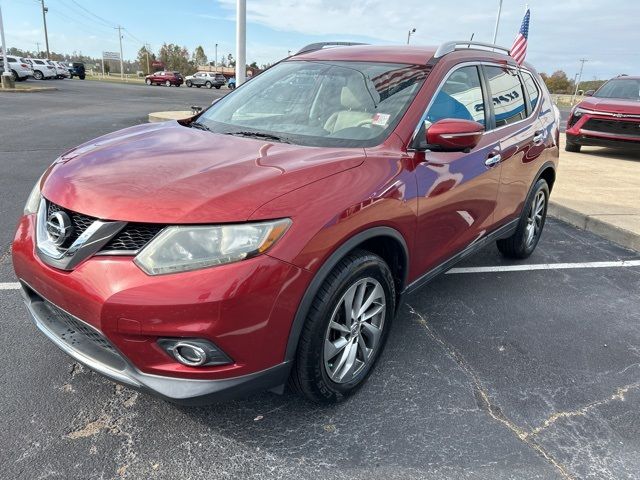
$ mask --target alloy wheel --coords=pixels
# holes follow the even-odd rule
[[[534,244],[542,229],[542,225],[545,211],[546,197],[544,191],[540,190],[536,195],[532,203],[530,212],[528,217],[525,231],[526,243],[526,247],[529,248]]]
[[[386,307],[386,293],[379,281],[373,278],[368,277],[358,281],[349,287],[338,303],[333,312],[325,336],[323,358],[326,373],[333,382],[340,383],[346,383],[351,381],[375,358],[374,353],[380,342],[384,326]]]

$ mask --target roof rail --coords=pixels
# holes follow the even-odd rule
[[[510,49],[496,45],[488,43],[469,41],[452,41],[441,44],[434,55],[434,58],[440,58],[455,51],[466,49],[485,50],[492,51],[499,50],[509,55],[510,53]]]
[[[313,51],[320,50],[328,46],[346,46],[363,45],[367,45],[366,43],[350,42],[345,42],[338,41],[334,42],[322,42],[314,43],[307,45],[301,49],[293,55],[297,55]]]

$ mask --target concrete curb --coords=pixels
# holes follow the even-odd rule
[[[640,234],[627,230],[623,229],[594,217],[551,201],[548,210],[549,215],[572,225],[576,227],[593,233],[624,247],[640,252]]]
[[[8,89],[0,88],[0,92],[21,93],[31,93],[47,91],[57,91],[58,89],[54,87],[30,87],[28,88],[22,88]]]
[[[148,122],[161,122],[171,120],[181,120],[189,118],[193,116],[193,113],[190,111],[164,111],[160,112],[155,112],[149,113],[148,118]]]

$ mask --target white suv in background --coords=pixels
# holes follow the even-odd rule
[[[60,62],[48,60],[49,64],[54,66],[56,73],[57,78],[61,79],[64,78],[69,78],[70,74],[67,67],[66,67]]]
[[[27,60],[31,63],[33,70],[33,74],[35,79],[40,80],[47,79],[56,78],[57,75],[55,67],[47,63],[47,60],[42,59],[28,58]]]
[[[29,77],[34,75],[34,73],[29,62],[24,58],[8,55],[7,54],[7,58],[9,69],[12,73],[15,81],[21,81],[25,80]],[[0,62],[2,62],[2,58],[0,56]]]

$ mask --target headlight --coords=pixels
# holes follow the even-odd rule
[[[256,223],[213,226],[174,226],[166,228],[145,247],[136,257],[134,261],[148,275],[156,275],[180,272],[198,269],[240,261],[265,252],[285,233],[292,221],[288,219]]]
[[[587,113],[587,111],[583,109],[579,108],[576,107],[573,112],[573,116],[577,118],[581,117],[584,113]]]
[[[27,215],[36,213],[40,202],[40,198],[41,194],[40,185],[42,177],[40,177],[33,188],[28,198],[24,208],[24,214]]]

